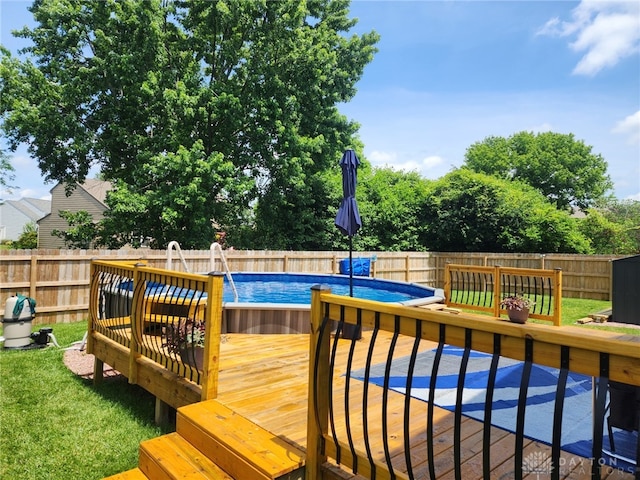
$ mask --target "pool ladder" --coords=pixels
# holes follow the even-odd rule
[[[167,252],[166,269],[171,271],[173,260],[173,251],[175,250],[177,253],[186,272],[191,274],[191,272],[182,253],[178,241],[170,241],[167,247]]]
[[[215,272],[215,251],[218,250],[220,260],[223,266],[225,274],[232,289],[234,297],[234,300],[237,304],[238,300],[238,295],[237,290],[225,257],[222,247],[218,242],[213,242],[210,247],[210,270]]]
[[[220,258],[222,264],[227,278],[232,290],[234,297],[234,301],[238,303],[238,293],[229,268],[222,248],[220,244],[215,242],[210,245],[210,271],[215,271],[215,251],[218,250]],[[191,273],[177,241],[172,241],[168,243],[167,252],[166,269],[171,271],[173,260],[173,251],[176,251],[186,272]]]

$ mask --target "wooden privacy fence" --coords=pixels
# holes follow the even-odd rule
[[[521,479],[528,474],[541,473],[540,466],[552,479],[573,478],[565,469],[583,460],[581,479],[591,470],[591,479],[604,478],[603,434],[610,384],[617,381],[640,389],[640,351],[636,337],[584,329],[536,324],[517,325],[494,318],[462,313],[456,315],[419,308],[391,305],[330,294],[330,290],[317,288],[312,291],[307,452],[307,480],[321,479],[334,464],[369,479],[508,478]],[[576,427],[563,420],[566,402],[567,380],[570,372],[586,375],[585,383],[595,382],[591,411],[591,458],[569,457],[561,449],[562,429]],[[527,391],[538,386],[532,376],[532,368],[538,365],[557,369],[554,381],[547,379],[555,393],[549,395],[553,408],[545,428],[551,441],[549,446],[525,438],[525,415],[536,407],[535,401],[529,404]],[[492,414],[505,407],[497,394],[493,403],[498,368],[504,358],[522,361],[514,436],[492,425]],[[471,376],[473,362],[479,351],[490,357],[484,398],[473,397],[473,403],[484,411],[482,421],[463,417],[463,404],[466,376]],[[434,404],[443,353],[446,346],[459,347],[459,363],[445,389],[455,389],[453,415]],[[341,339],[341,333],[347,325],[359,325],[371,337],[369,342]],[[381,365],[371,365],[376,351],[383,351],[387,359]],[[423,401],[403,393],[412,391],[428,390]],[[407,341],[413,344],[410,355],[401,357],[396,351],[407,346]],[[637,404],[622,407],[624,411],[640,408]],[[347,371],[346,376],[333,372]]]
[[[512,295],[523,295],[533,302],[529,313],[529,317],[551,322],[558,327],[561,323],[562,273],[560,269],[552,270],[508,268],[498,266],[488,267],[447,264],[445,268],[444,293],[446,306],[459,307],[492,313],[493,317],[499,317],[507,310],[501,307],[501,302],[504,297]]]
[[[92,259],[127,261],[144,261],[148,266],[164,268],[167,262],[167,251],[140,249],[136,250],[18,250],[0,251],[0,302],[4,305],[9,297],[18,293],[34,298],[37,302],[36,324],[60,323],[84,320],[88,317],[90,265]],[[520,254],[459,253],[453,252],[355,252],[354,258],[371,258],[372,275],[385,279],[417,283],[443,289],[445,275],[444,271],[447,263],[481,266],[499,265],[506,267],[541,269],[563,269],[563,296],[610,300],[612,260],[622,257],[600,255]],[[348,252],[312,252],[233,250],[224,251],[230,270],[242,272],[283,272],[338,273],[340,261],[348,257]],[[191,272],[205,273],[211,271],[211,252],[207,250],[183,251],[186,262]],[[185,271],[181,263],[177,261],[171,267],[177,271]],[[213,270],[221,270],[220,264],[216,263]]]

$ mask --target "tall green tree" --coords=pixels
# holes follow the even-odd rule
[[[457,169],[433,183],[429,189],[423,213],[427,226],[421,241],[429,250],[442,251],[591,253],[588,240],[578,231],[576,220],[566,212],[556,209],[540,192],[520,181],[510,181],[464,169]]]
[[[15,179],[15,170],[11,164],[8,157],[4,151],[0,149],[0,188],[7,190],[9,193],[14,187],[12,183]]]
[[[403,251],[424,251],[425,247],[420,241],[426,226],[422,213],[430,182],[415,172],[396,171],[390,168],[363,168],[359,178],[357,194],[359,208],[363,221],[363,227],[354,238],[354,245],[361,250]],[[344,248],[344,238],[340,235],[339,240]]]
[[[17,35],[34,42],[20,61],[3,52],[0,67],[3,94],[0,100],[2,127],[13,147],[24,142],[48,179],[72,184],[83,181],[91,168],[99,165],[103,177],[118,186],[106,201],[116,216],[105,223],[104,239],[113,245],[145,236],[161,247],[170,239],[197,248],[210,244],[216,230],[225,229],[237,243],[277,218],[279,226],[260,237],[272,245],[288,245],[291,224],[301,225],[302,231],[315,231],[319,219],[326,218],[327,191],[322,172],[333,167],[335,159],[352,141],[358,126],[340,114],[336,105],[350,100],[355,93],[355,84],[375,52],[376,34],[348,35],[356,20],[348,19],[348,0],[219,0],[214,2],[166,0],[36,0],[31,8],[37,27],[20,30]],[[185,161],[197,161],[192,170],[174,168],[173,160],[185,167]]]
[[[501,137],[489,137],[470,146],[466,151],[464,166],[474,171],[496,176],[501,178],[522,181],[537,189],[560,209],[567,210],[573,207],[586,209],[604,196],[613,185],[607,173],[607,163],[601,155],[592,153],[592,147],[574,138],[573,134],[519,132],[507,138]]]
[[[602,254],[640,254],[640,201],[630,200],[619,200],[612,197],[600,200],[597,205],[586,211],[587,215],[580,223],[580,229],[583,233],[592,243],[595,253]]]

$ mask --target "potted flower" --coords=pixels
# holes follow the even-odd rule
[[[529,309],[535,304],[529,298],[519,294],[514,294],[503,298],[500,304],[502,308],[506,309],[510,320],[516,323],[526,323],[529,313]]]
[[[170,353],[178,354],[184,363],[192,366],[196,366],[199,370],[203,370],[203,365],[205,338],[205,322],[188,318],[186,319],[180,319],[177,325],[173,324],[169,325],[165,332],[166,343],[164,345]]]

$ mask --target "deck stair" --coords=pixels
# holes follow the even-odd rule
[[[304,476],[304,451],[279,438],[214,399],[179,408],[177,416],[175,432],[141,443],[138,468],[109,477],[105,480],[151,480],[178,479],[245,480],[302,480]]]

